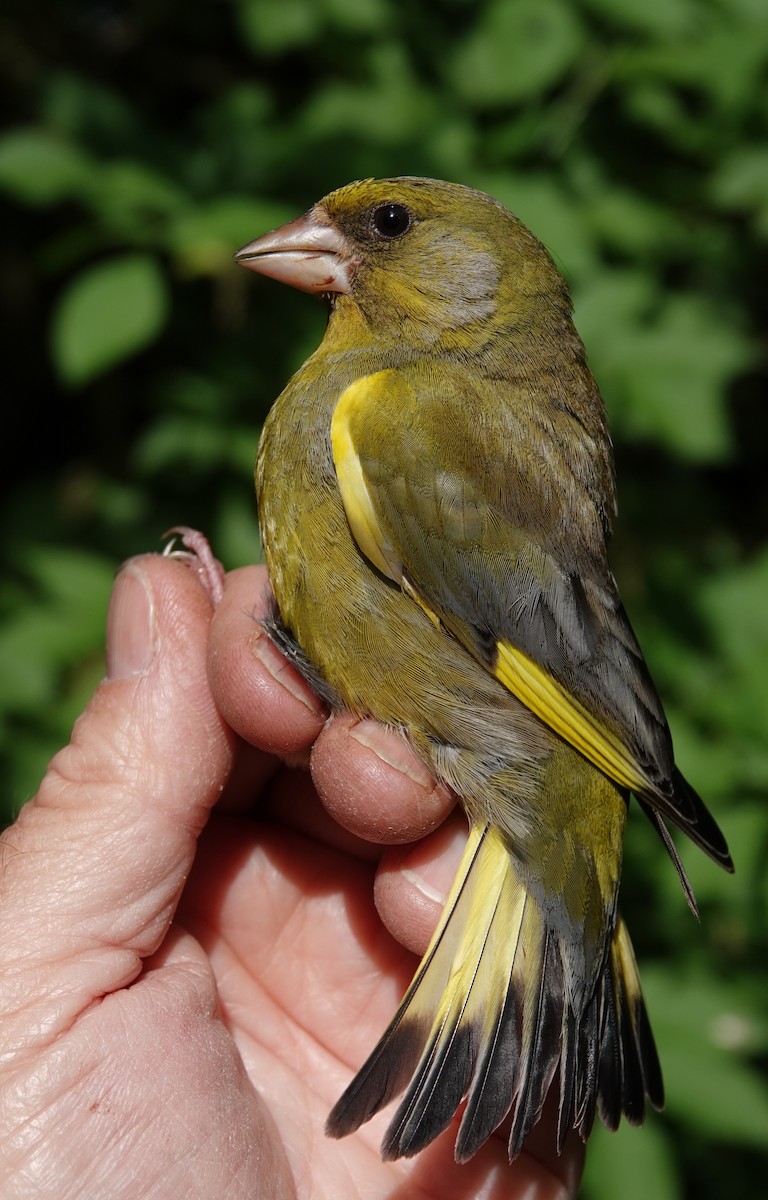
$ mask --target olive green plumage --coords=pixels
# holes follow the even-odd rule
[[[607,564],[606,547],[615,508],[612,456],[601,399],[572,323],[567,288],[543,247],[518,220],[490,198],[457,185],[417,179],[367,180],[335,191],[297,222],[254,242],[237,256],[247,267],[328,296],[331,314],[323,342],[277,400],[264,427],[256,473],[263,542],[277,605],[272,634],[332,702],[400,728],[433,773],[456,790],[471,821],[471,839],[439,929],[393,1023],[330,1116],[329,1133],[348,1133],[405,1088],[382,1150],[389,1158],[417,1152],[447,1126],[463,1098],[468,1099],[455,1149],[467,1159],[511,1111],[510,1156],[518,1154],[560,1066],[560,1140],[573,1126],[587,1136],[597,1108],[607,1125],[642,1120],[646,1099],[662,1104],[661,1078],[627,933],[616,912],[622,838],[630,789],[634,791],[666,843],[691,894],[663,821],[668,817],[728,869],[728,851],[715,822],[675,768],[667,722]]]

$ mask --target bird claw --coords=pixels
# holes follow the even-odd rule
[[[210,597],[214,606],[218,605],[223,596],[225,571],[222,565],[214,556],[207,538],[202,532],[185,526],[178,526],[167,531],[163,536],[172,538],[163,551],[163,555],[183,562],[192,569]],[[183,549],[176,549],[176,537],[180,537]]]

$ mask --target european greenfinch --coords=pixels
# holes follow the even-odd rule
[[[418,178],[358,181],[333,192],[297,220],[248,244],[235,256],[245,267],[325,298],[330,315],[322,344],[290,381],[265,421],[256,470],[260,525],[276,606],[268,632],[332,707],[374,717],[401,732],[435,777],[456,791],[470,822],[467,846],[437,930],[393,1021],[330,1114],[326,1130],[335,1137],[350,1133],[403,1091],[381,1148],[385,1159],[416,1154],[448,1126],[463,1103],[454,1154],[464,1162],[508,1116],[510,1160],[519,1153],[559,1072],[559,1146],[573,1127],[586,1139],[597,1112],[610,1129],[625,1115],[634,1124],[663,1102],[662,1080],[629,935],[616,906],[629,793],[652,821],[695,903],[665,822],[671,821],[724,868],[733,869],[725,840],[704,804],[675,767],[669,727],[607,562],[607,546],[615,509],[614,471],[603,403],[572,321],[568,289],[544,247],[515,216],[486,195],[459,185]]]

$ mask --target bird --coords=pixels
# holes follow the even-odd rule
[[[663,1106],[663,1081],[629,934],[618,907],[623,837],[631,795],[650,819],[678,872],[688,904],[696,911],[693,893],[667,826],[671,822],[726,871],[734,870],[724,836],[700,798],[676,766],[668,723],[609,566],[608,549],[616,507],[614,464],[604,405],[573,322],[569,289],[547,250],[517,217],[488,195],[461,184],[415,177],[359,180],[333,191],[297,219],[246,244],[234,257],[243,267],[323,298],[329,314],[324,337],[270,409],[260,440],[255,475],[261,534],[274,600],[266,631],[331,707],[377,719],[401,734],[435,777],[456,793],[468,818],[468,841],[436,931],[392,1021],[330,1113],[325,1132],[342,1138],[399,1097],[380,1150],[385,1161],[415,1155],[458,1119],[454,1158],[465,1163],[505,1120],[512,1162],[539,1118],[551,1087],[556,1089],[558,1151],[572,1129],[586,1141],[597,1114],[609,1130]]]

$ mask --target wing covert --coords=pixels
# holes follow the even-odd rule
[[[426,361],[401,370],[386,369],[359,379],[341,394],[332,417],[331,442],[341,494],[352,532],[362,553],[381,571],[411,595],[435,623],[440,623],[520,700],[603,771],[673,820],[719,862],[728,854],[722,837],[693,790],[677,787],[669,731],[660,702],[607,565],[604,516],[599,503],[569,466],[569,446],[543,443],[530,452],[529,414],[524,397],[500,381],[475,381]]]

